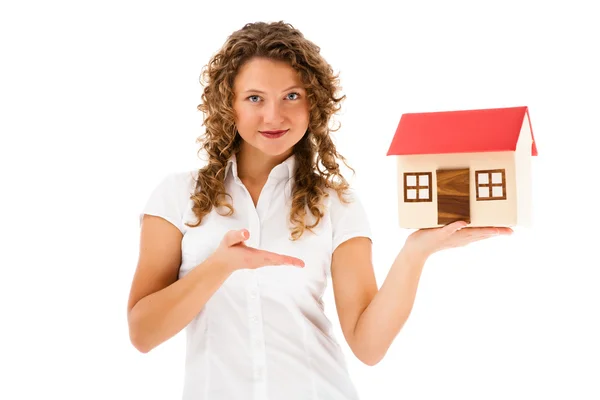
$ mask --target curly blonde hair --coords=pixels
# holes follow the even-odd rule
[[[234,97],[233,84],[237,72],[241,66],[252,58],[261,57],[286,62],[298,72],[305,86],[310,106],[309,125],[306,133],[293,149],[297,162],[297,166],[292,187],[292,202],[289,220],[292,224],[291,239],[298,240],[306,229],[311,230],[318,225],[324,214],[320,200],[328,196],[327,189],[333,188],[342,202],[347,203],[343,196],[349,185],[341,173],[336,159],[340,160],[351,170],[344,157],[339,155],[329,133],[339,130],[329,126],[330,120],[339,109],[346,96],[337,97],[339,86],[339,76],[334,74],[331,67],[320,54],[320,48],[309,40],[290,24],[280,21],[271,23],[260,22],[247,24],[241,29],[230,35],[223,46],[202,69],[201,82],[204,87],[201,104],[196,107],[204,113],[205,134],[196,140],[202,145],[198,152],[205,151],[208,156],[208,164],[199,170],[195,192],[192,196],[194,213],[198,219],[197,224],[186,224],[191,227],[198,226],[213,207],[225,207],[230,210],[224,215],[232,215],[234,211],[232,204],[226,201],[226,197],[232,198],[226,191],[224,181],[227,163],[231,156],[239,151],[241,138],[235,125],[232,103]],[[304,221],[308,210],[316,221],[310,226]]]

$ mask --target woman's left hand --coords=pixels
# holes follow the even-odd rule
[[[509,235],[513,233],[513,229],[506,227],[468,227],[467,223],[463,221],[457,221],[442,227],[435,228],[421,229],[414,232],[406,239],[405,250],[424,259],[437,252],[445,249],[465,246],[471,243],[500,235]]]

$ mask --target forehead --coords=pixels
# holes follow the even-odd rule
[[[263,58],[254,58],[245,63],[239,70],[234,80],[234,89],[237,91],[242,91],[250,89],[258,89],[256,90],[267,89],[280,90],[293,85],[303,86],[298,72],[286,62]]]

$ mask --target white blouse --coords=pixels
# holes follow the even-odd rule
[[[237,269],[214,294],[186,328],[186,362],[183,400],[344,400],[359,399],[348,373],[343,353],[331,330],[331,323],[325,315],[322,297],[329,280],[332,254],[339,244],[355,236],[371,237],[369,222],[359,199],[352,190],[353,203],[342,205],[333,189],[325,200],[326,214],[313,233],[306,230],[299,241],[290,241],[289,221],[291,186],[295,165],[295,156],[290,157],[272,170],[255,207],[248,191],[238,177],[236,159],[234,155],[228,162],[225,182],[227,191],[232,196],[235,213],[232,217],[221,216],[213,209],[196,229],[188,227],[183,222],[196,222],[189,195],[194,189],[197,170],[168,174],[153,190],[139,218],[145,213],[162,217],[182,231],[182,262],[179,273],[180,278],[205,260],[217,247],[227,230],[246,228],[251,233],[247,245],[300,258],[306,263],[304,268],[289,266],[267,266],[255,270]]]

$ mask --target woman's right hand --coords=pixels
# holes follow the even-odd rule
[[[218,247],[212,255],[213,260],[214,260],[228,270],[232,272],[239,269],[255,269],[266,266],[283,265],[288,265],[300,267],[304,267],[304,262],[297,258],[254,248],[248,246],[244,243],[249,237],[249,231],[245,229],[233,230],[227,232],[222,239]]]

